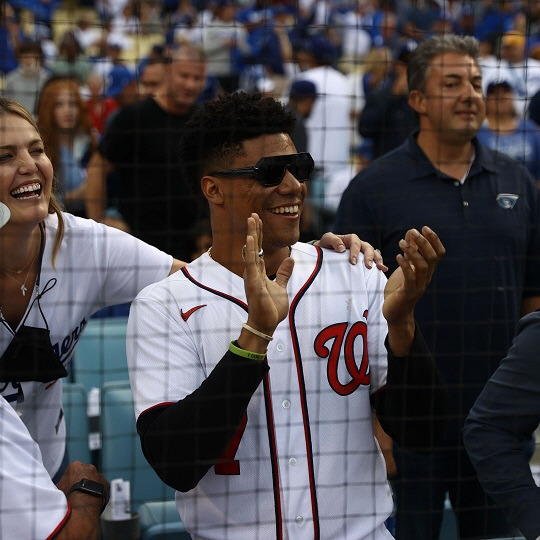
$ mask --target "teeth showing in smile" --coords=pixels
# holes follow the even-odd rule
[[[271,213],[278,214],[294,214],[298,213],[299,207],[298,205],[294,205],[292,206],[275,208],[270,210]]]
[[[40,183],[36,182],[35,183],[22,186],[10,192],[10,195],[18,199],[24,199],[35,198],[39,197],[41,189]]]

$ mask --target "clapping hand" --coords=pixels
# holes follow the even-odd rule
[[[384,291],[385,298],[383,308],[383,314],[389,324],[389,344],[393,353],[399,356],[407,354],[414,335],[414,308],[424,293],[431,280],[437,265],[445,253],[445,249],[436,233],[428,227],[422,227],[422,234],[415,229],[410,229],[399,244],[404,254],[396,257],[399,266],[389,278]]]
[[[244,283],[248,308],[248,317],[247,324],[252,328],[270,337],[279,323],[287,316],[289,305],[286,287],[293,270],[294,262],[291,257],[285,258],[278,269],[274,282],[267,277],[264,258],[258,255],[262,252],[262,234],[263,224],[258,215],[254,213],[247,220],[247,233],[245,255]],[[265,352],[268,341],[244,329],[243,329],[238,342],[241,347],[253,352]]]

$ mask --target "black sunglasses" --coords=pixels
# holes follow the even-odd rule
[[[300,182],[304,182],[310,179],[314,169],[314,160],[308,152],[303,153],[264,157],[257,162],[255,166],[233,169],[212,171],[210,175],[230,177],[241,176],[249,176],[254,178],[265,187],[276,186],[280,184],[287,170]]]

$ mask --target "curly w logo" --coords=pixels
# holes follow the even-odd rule
[[[347,332],[348,324],[344,322],[335,324],[325,328],[317,336],[314,343],[314,350],[320,358],[328,358],[327,373],[329,384],[335,392],[342,396],[349,395],[361,385],[368,385],[370,382],[368,353],[367,348],[367,325],[363,322],[355,322]],[[347,371],[351,378],[349,381],[339,381],[338,371],[340,359],[344,359]],[[362,354],[359,365],[355,356],[354,346],[355,340],[360,337],[363,341]],[[333,339],[330,349],[325,345]]]

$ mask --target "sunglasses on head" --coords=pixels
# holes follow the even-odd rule
[[[263,157],[254,165],[256,166],[232,169],[211,171],[211,175],[228,177],[245,176],[253,177],[265,187],[278,186],[288,170],[300,183],[309,180],[314,170],[314,160],[308,152],[303,153],[275,156]]]

